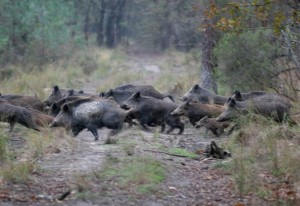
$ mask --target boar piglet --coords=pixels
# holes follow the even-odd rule
[[[214,135],[219,136],[223,134],[224,133],[224,129],[228,127],[230,124],[227,122],[219,122],[214,118],[210,118],[206,116],[205,116],[197,122],[196,123],[195,127],[198,128],[205,127],[206,129],[211,131]]]
[[[143,96],[140,92],[136,92],[127,100],[122,103],[121,107],[125,109],[129,109],[131,110],[130,114],[133,115],[144,129],[148,130],[147,126],[161,126],[162,133],[165,129],[165,123],[171,127],[166,133],[170,133],[173,129],[178,128],[180,132],[177,134],[182,134],[184,130],[184,124],[180,120],[180,116],[172,116],[170,113],[175,110],[178,105],[174,103],[151,97],[147,96]]]
[[[196,122],[198,121],[205,116],[212,117],[216,117],[220,115],[224,110],[224,107],[219,105],[215,105],[205,104],[197,102],[185,101],[187,102],[184,102],[180,105],[173,111],[172,111],[171,115],[175,116],[179,116],[181,115],[186,116],[189,120],[191,124],[195,126]]]
[[[248,112],[252,112],[269,117],[273,118],[275,121],[282,122],[284,119],[289,117],[290,109],[288,106],[280,102],[274,101],[264,101],[260,99],[258,100],[253,99],[251,100],[238,102],[231,98],[229,98],[226,104],[226,108],[224,112],[218,117],[217,116],[217,121],[225,121],[230,120],[234,118],[236,118],[243,114],[247,114]]]
[[[62,106],[62,110],[60,112],[53,121],[50,126],[54,127],[59,126],[64,126],[67,131],[71,130],[74,136],[78,135],[84,128],[88,129],[94,136],[96,141],[99,139],[97,129],[104,127],[111,129],[110,135],[114,135],[122,129],[123,123],[126,118],[128,112],[120,108],[120,106],[111,100],[104,100],[98,101],[86,99],[80,99],[82,100],[77,100],[66,103]]]

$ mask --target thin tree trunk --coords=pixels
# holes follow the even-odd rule
[[[206,25],[202,42],[202,62],[201,77],[202,87],[212,90],[217,94],[218,90],[216,82],[213,75],[214,71],[213,70],[215,63],[214,64],[213,51],[214,47],[216,43],[217,39],[216,31],[211,27],[207,18],[205,18],[204,21],[204,25]]]

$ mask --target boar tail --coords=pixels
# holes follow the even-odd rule
[[[169,97],[168,98],[173,102],[175,102],[174,97],[172,95],[168,94],[163,94],[163,98]]]

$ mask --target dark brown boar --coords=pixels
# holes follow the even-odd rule
[[[187,100],[194,101],[205,103],[212,103],[222,105],[224,105],[227,101],[229,97],[215,94],[207,89],[202,87],[197,84],[196,84],[182,97],[179,99],[183,101],[189,101]],[[243,100],[247,100],[252,98],[266,94],[267,94],[267,92],[261,91],[254,91],[256,92],[243,93],[239,93],[240,97],[239,99]]]
[[[205,127],[206,129],[211,131],[214,135],[219,136],[223,134],[224,133],[224,129],[228,127],[231,124],[228,122],[219,122],[215,119],[217,118],[210,118],[206,116],[196,122],[195,127],[198,128]]]
[[[167,97],[171,99],[174,103],[174,99],[171,95],[167,94],[163,94],[156,90],[153,86],[149,85],[139,85],[125,84],[127,85],[122,85],[117,87],[113,89],[111,89],[107,92],[101,92],[99,96],[107,98],[109,97],[113,97],[113,98],[117,103],[122,104],[122,102],[126,100],[133,94],[137,92],[139,92],[144,96],[148,96],[153,97],[159,99],[163,99]]]
[[[122,129],[123,124],[129,111],[122,110],[118,104],[111,100],[106,100],[96,101],[93,99],[81,99],[66,103],[62,106],[62,110],[60,112],[53,121],[50,126],[54,127],[59,126],[64,126],[67,131],[71,130],[74,136],[78,135],[83,129],[87,128],[94,136],[96,141],[98,137],[97,129],[104,127],[111,129],[110,135],[114,135]]]
[[[0,98],[2,100],[4,100],[13,105],[18,106],[35,109],[35,110],[42,111],[44,110],[44,103],[36,96],[29,96],[21,95],[9,94],[7,95],[1,95]]]
[[[9,131],[12,132],[15,124],[18,123],[28,128],[30,128],[39,131],[38,127],[36,124],[34,120],[33,113],[30,109],[24,107],[18,106],[13,105],[4,100],[0,100],[0,121],[4,122],[8,122],[10,125],[10,127]]]
[[[221,113],[219,117],[217,117],[217,121],[225,121],[230,120],[234,118],[236,118],[243,114],[248,114],[246,113],[252,112],[269,117],[273,118],[275,121],[282,122],[284,119],[289,118],[290,108],[286,105],[281,102],[273,101],[263,101],[263,99],[254,99],[246,101],[237,101],[233,100],[235,99],[229,98],[226,104],[226,108],[222,114]]]
[[[233,98],[237,101],[245,101],[253,98],[257,98],[256,97],[268,94],[272,94],[264,91],[253,91],[245,93],[242,93],[238,90],[236,90],[232,96],[231,98]]]
[[[195,125],[197,121],[206,116],[211,117],[216,117],[220,115],[224,110],[225,109],[224,107],[219,105],[215,105],[205,104],[197,102],[185,101],[187,102],[184,102],[180,105],[173,111],[172,111],[171,115],[178,116],[182,115],[187,117],[192,125]]]
[[[171,128],[166,132],[169,133],[178,127],[179,133],[177,134],[182,134],[184,130],[184,124],[180,121],[180,117],[176,116],[173,116],[170,114],[178,105],[172,102],[168,102],[163,100],[147,96],[143,96],[140,92],[136,92],[128,99],[121,104],[122,108],[131,110],[130,114],[133,115],[144,129],[148,130],[148,126],[161,126],[161,131],[164,132],[166,123]]]

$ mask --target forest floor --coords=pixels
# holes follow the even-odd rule
[[[160,133],[154,129],[150,131],[144,131],[137,127],[125,127],[120,133],[113,137],[117,142],[116,144],[105,144],[105,140],[109,130],[105,129],[98,130],[100,139],[96,142],[90,132],[84,131],[74,138],[64,134],[64,130],[59,129],[55,131],[57,142],[69,142],[68,147],[50,148],[37,162],[40,168],[32,174],[29,183],[23,184],[17,183],[1,184],[0,193],[0,206],[42,205],[82,206],[103,205],[111,206],[116,205],[170,206],[213,205],[219,206],[268,205],[272,204],[250,194],[241,196],[237,193],[232,177],[221,167],[216,166],[231,159],[220,160],[212,158],[207,158],[204,152],[207,146],[213,140],[219,144],[231,138],[225,135],[217,138],[212,134],[201,129],[195,129],[187,122],[185,132],[181,135],[177,135],[175,130],[172,134]],[[151,192],[142,193],[138,192],[118,183],[115,178],[102,179],[94,178],[95,174],[105,166],[108,159],[122,160],[122,158],[135,158],[145,156],[150,157],[161,162],[166,171],[165,179],[156,185]],[[190,158],[175,156],[167,152],[169,148],[182,148],[197,153],[197,158]],[[17,130],[10,141],[10,145],[14,147],[22,147],[25,143],[22,132]],[[92,92],[97,83],[91,81],[85,85],[85,90]],[[125,141],[134,142],[130,153],[126,152],[124,144]],[[19,161],[22,161],[26,157],[19,157]]]

